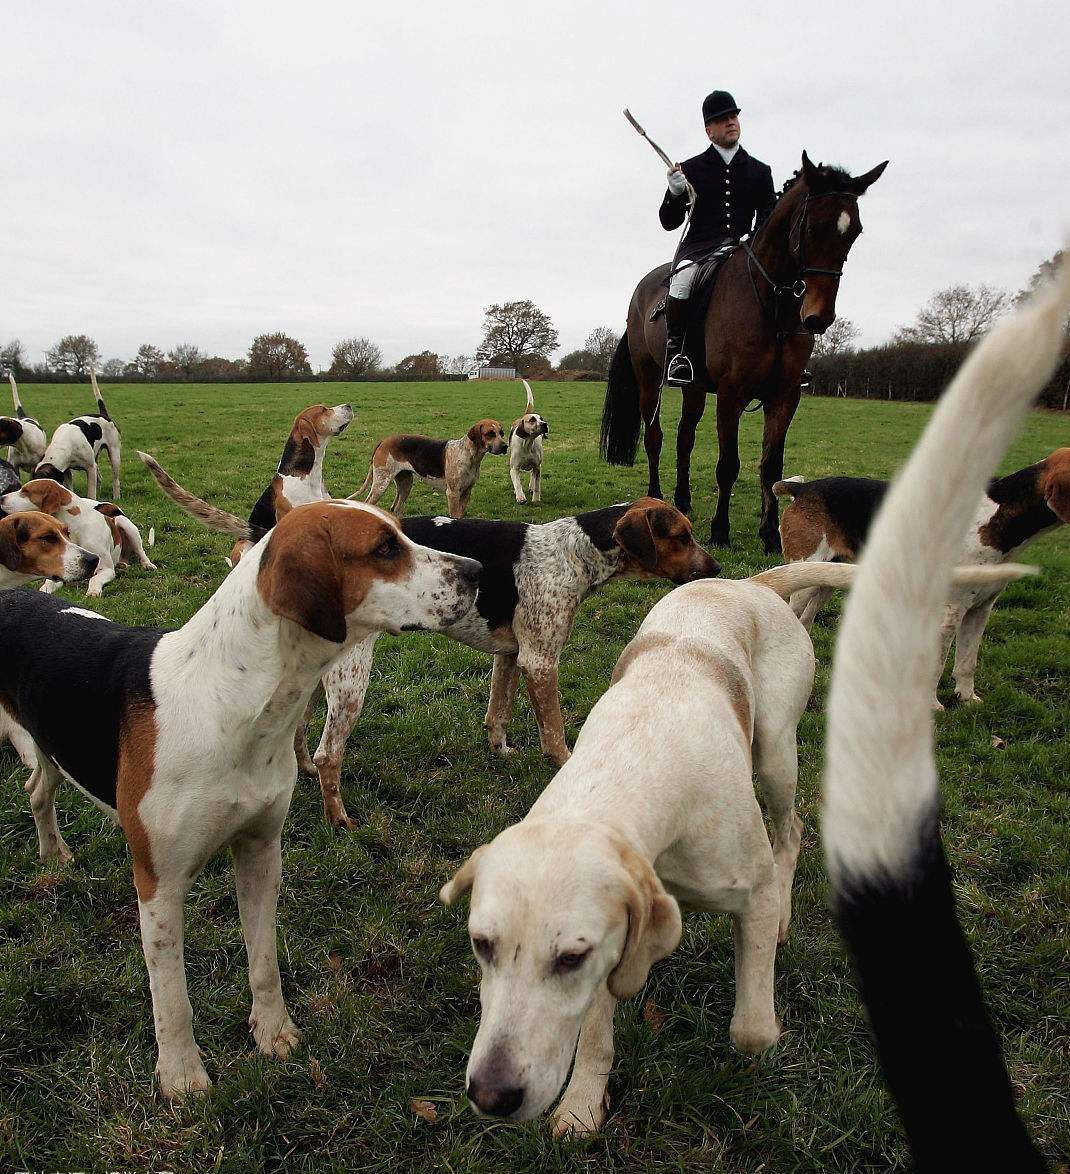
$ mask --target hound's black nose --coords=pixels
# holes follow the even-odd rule
[[[499,1117],[509,1117],[521,1107],[526,1092],[523,1087],[502,1087],[482,1084],[476,1077],[469,1081],[467,1092],[469,1099],[483,1114]]]

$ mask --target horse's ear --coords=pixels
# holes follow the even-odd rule
[[[805,181],[809,187],[812,187],[818,176],[818,170],[809,158],[805,149],[802,154],[802,169]]]
[[[880,178],[890,161],[886,160],[873,168],[868,172],[861,176],[853,178],[850,183],[850,188],[856,195],[860,196],[864,194],[870,186]]]

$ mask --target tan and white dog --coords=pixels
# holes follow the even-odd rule
[[[380,500],[391,482],[395,482],[395,498],[391,511],[400,516],[416,475],[435,490],[446,495],[449,515],[455,519],[463,517],[467,509],[472,489],[479,475],[481,463],[488,453],[500,455],[507,451],[507,444],[501,423],[485,418],[473,425],[462,439],[438,440],[420,435],[392,435],[381,440],[375,448],[365,481],[349,499],[356,500],[367,491],[367,502],[374,504]]]
[[[296,776],[293,735],[311,694],[331,662],[351,644],[379,630],[442,629],[472,606],[480,564],[420,547],[408,540],[390,514],[363,504],[335,501],[298,506],[246,555],[203,607],[178,631],[124,627],[40,592],[10,592],[0,597],[0,707],[32,737],[38,762],[27,786],[43,859],[70,856],[56,823],[55,793],[68,778],[120,821],[130,846],[159,1053],[157,1076],[166,1097],[207,1089],[210,1083],[193,1032],[183,953],[184,898],[208,860],[224,847],[233,853],[239,910],[249,963],[253,1035],[261,1053],[285,1058],[301,1038],[283,1000],[276,948],[275,918],[281,879],[281,834]]]
[[[72,540],[67,526],[42,512],[31,512],[15,516],[0,517],[0,590],[7,590],[43,578],[49,581],[63,582],[83,580],[93,574],[97,566],[99,556],[79,546]]]
[[[115,504],[79,497],[58,482],[45,478],[30,480],[21,488],[0,497],[0,510],[11,515],[26,511],[39,511],[54,517],[67,528],[76,543],[95,554],[99,561],[86,590],[87,597],[100,597],[105,585],[114,579],[117,565],[127,565],[130,559],[135,559],[144,569],[157,570],[155,564],[148,558],[138,528]],[[59,583],[54,579],[46,579],[41,589],[51,593],[58,589]]]
[[[549,425],[543,417],[535,412],[532,390],[526,378],[523,383],[527,393],[527,402],[524,415],[512,423],[509,438],[509,470],[517,503],[524,503],[526,499],[519,474],[530,470],[529,490],[532,503],[541,502],[541,469],[543,461],[544,437],[548,435]]]
[[[760,1052],[775,1043],[781,1030],[773,1003],[775,954],[789,931],[792,885],[803,827],[794,807],[797,773],[796,729],[811,692],[815,663],[810,637],[786,602],[792,591],[815,585],[847,587],[854,566],[806,562],[772,569],[744,581],[704,580],[679,587],[655,605],[617,662],[612,685],[591,711],[570,758],[521,821],[475,851],[440,894],[447,905],[471,889],[470,938],[482,972],[480,997],[482,1016],[467,1068],[468,1098],[483,1113],[524,1121],[540,1114],[557,1097],[575,1055],[571,1079],[554,1116],[557,1132],[587,1133],[601,1128],[607,1110],[606,1087],[614,1056],[612,1027],[615,1002],[638,994],[653,963],[673,952],[682,934],[678,902],[732,915],[736,953],[736,1000],[729,1036],[741,1052]],[[1020,567],[966,568],[970,579],[1018,577]],[[773,830],[771,843],[753,790],[756,774]]]
[[[24,471],[31,474],[42,458],[47,445],[46,434],[38,421],[26,413],[20,398],[14,374],[9,372],[13,403],[16,413],[15,418],[0,416],[0,444],[9,444],[8,459],[18,472]]]

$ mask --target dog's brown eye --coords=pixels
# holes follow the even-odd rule
[[[494,946],[490,939],[477,935],[473,935],[471,940],[474,952],[479,959],[489,964],[493,962],[494,958]]]
[[[400,545],[395,537],[389,537],[382,542],[373,552],[377,558],[386,559],[396,558],[400,551]]]
[[[581,952],[572,952],[558,955],[554,964],[554,968],[557,973],[567,973],[576,971],[583,963],[590,954],[590,950],[586,950]]]

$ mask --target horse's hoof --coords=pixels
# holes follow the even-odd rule
[[[729,530],[726,528],[720,528],[715,526],[711,528],[710,537],[710,544],[715,547],[726,548],[730,546]]]
[[[765,553],[769,555],[782,553],[782,542],[778,531],[770,535],[762,535],[762,539]]]
[[[686,515],[690,514],[691,510],[692,502],[690,497],[686,497],[676,496],[674,500],[675,507],[682,513]]]

